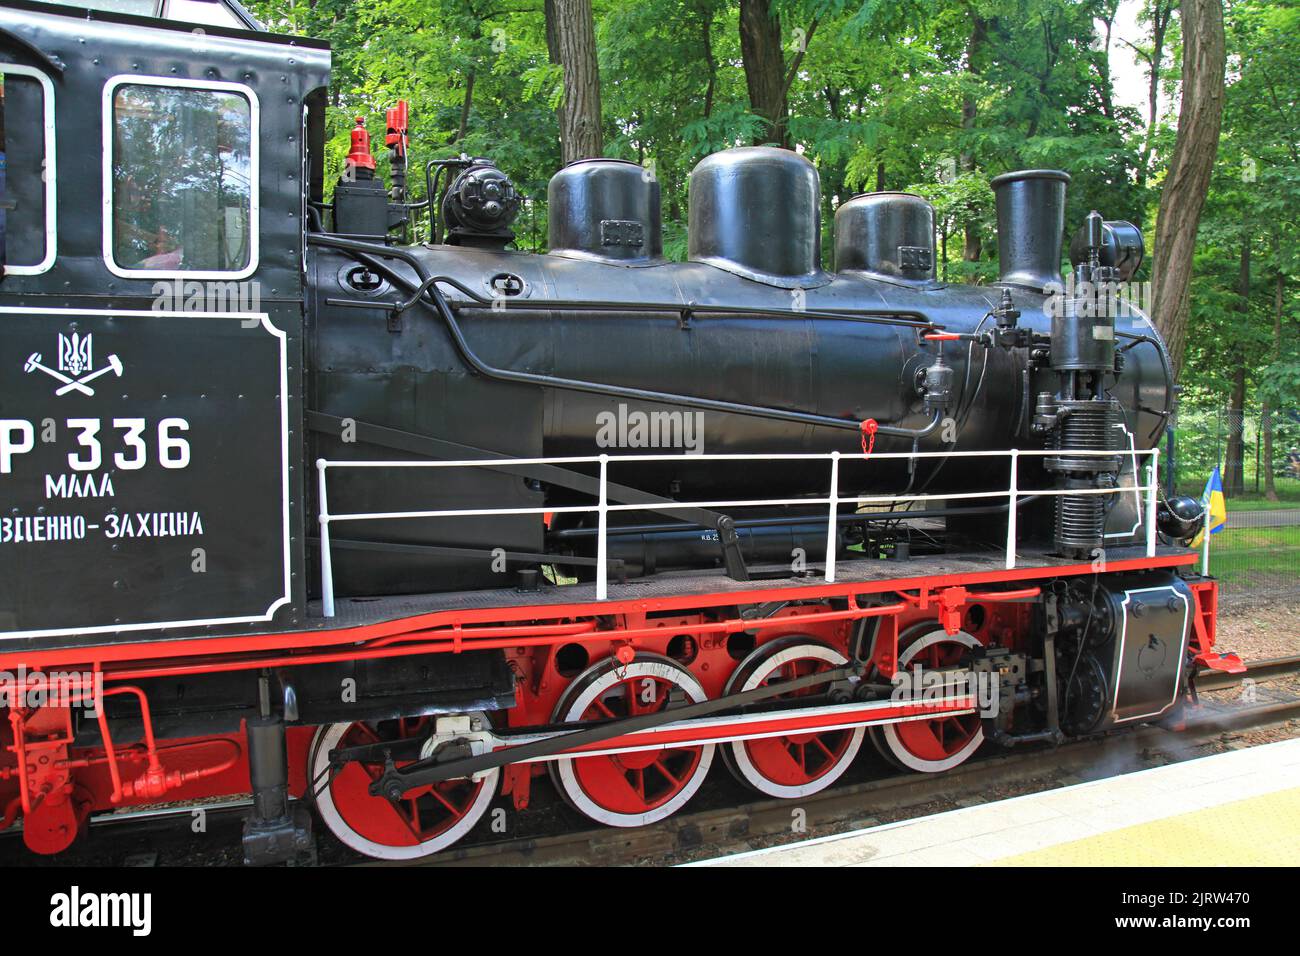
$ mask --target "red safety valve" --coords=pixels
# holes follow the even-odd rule
[[[374,170],[376,162],[370,152],[370,146],[369,135],[365,128],[364,117],[356,117],[356,125],[351,132],[351,149],[345,160],[346,165]]]
[[[406,100],[399,100],[395,106],[387,109],[386,114],[387,131],[385,144],[396,152],[398,156],[403,156],[406,151],[408,120],[408,105]]]

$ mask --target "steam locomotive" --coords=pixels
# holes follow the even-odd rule
[[[988,286],[951,285],[937,278],[932,206],[903,192],[857,195],[835,209],[833,270],[823,268],[818,170],[799,153],[768,147],[731,148],[704,158],[690,174],[688,260],[664,259],[658,182],[638,164],[597,158],[566,165],[548,183],[548,252],[521,251],[512,228],[526,199],[491,159],[461,156],[428,163],[423,201],[409,199],[405,104],[387,112],[388,182],[359,119],[342,175],[326,202],[324,121],[330,54],[322,43],[259,32],[234,3],[196,5],[237,19],[205,25],[20,1],[0,10],[5,165],[0,358],[0,666],[7,719],[0,731],[0,820],[39,854],[64,851],[99,813],[152,804],[251,794],[243,841],[249,863],[283,862],[311,852],[318,819],[345,845],[376,858],[421,858],[464,837],[498,799],[524,811],[544,777],[580,814],[616,827],[653,823],[687,805],[719,755],[735,777],[767,797],[804,797],[836,782],[866,742],[906,771],[943,772],[985,747],[1048,743],[1181,715],[1198,667],[1242,668],[1214,651],[1216,582],[1195,572],[1199,505],[1160,494],[1159,449],[1175,400],[1167,352],[1148,316],[1120,297],[1143,256],[1140,231],[1092,212],[1076,233],[1061,277],[1067,173],[1032,169],[995,177],[1000,280]],[[432,242],[406,241],[425,222]]]

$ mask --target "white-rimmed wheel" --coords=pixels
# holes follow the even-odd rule
[[[738,779],[762,793],[779,798],[802,797],[825,789],[843,774],[859,751],[865,734],[865,727],[859,727],[740,740],[724,745],[724,759]],[[847,663],[847,658],[837,650],[804,637],[788,637],[772,641],[754,650],[733,673],[725,689],[727,695],[779,684],[837,668]],[[791,702],[803,697],[817,697],[825,694],[824,687],[811,687],[778,696],[771,702]]]
[[[882,755],[899,767],[920,772],[941,772],[960,765],[978,750],[985,738],[979,713],[907,721],[870,728],[872,741]],[[963,631],[950,636],[935,620],[913,626],[899,636],[899,669],[910,669],[919,665],[927,671],[957,665],[973,649],[981,646],[973,636]]]
[[[714,756],[714,744],[691,747],[676,747],[560,760],[549,765],[552,778],[565,799],[578,811],[598,822],[617,827],[635,827],[662,820],[679,809],[699,790]],[[613,658],[602,661],[575,678],[558,702],[553,719],[561,723],[615,719],[660,712],[672,705],[704,702],[705,691],[690,673],[669,659],[650,655],[640,655],[625,665]]]
[[[494,769],[478,780],[462,779],[445,781],[413,790],[395,806],[385,798],[369,794],[369,785],[383,773],[383,762],[350,763],[331,776],[328,755],[333,749],[429,736],[432,718],[420,717],[374,722],[337,723],[319,728],[309,750],[309,781],[314,781],[316,806],[324,823],[342,843],[365,855],[381,859],[402,860],[420,858],[450,846],[471,830],[488,808],[498,787],[499,769]]]

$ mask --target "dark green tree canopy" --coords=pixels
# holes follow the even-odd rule
[[[951,280],[986,280],[996,274],[990,177],[1017,167],[1060,167],[1073,175],[1067,219],[1076,226],[1091,209],[1141,225],[1151,246],[1159,193],[1174,144],[1182,46],[1178,0],[767,0],[767,21],[781,41],[779,57],[764,51],[768,101],[760,112],[751,101],[755,52],[743,39],[740,0],[593,0],[604,153],[652,166],[663,190],[666,252],[684,257],[687,177],[697,160],[720,148],[760,141],[774,129],[772,112],[785,108],[780,134],[818,166],[823,184],[824,255],[829,255],[834,206],[862,190],[901,189],[922,193],[936,205],[943,273]],[[366,116],[373,135],[381,134],[384,108],[400,97],[411,101],[413,169],[431,158],[467,154],[493,157],[530,199],[520,223],[518,245],[545,248],[545,183],[562,161],[557,109],[565,98],[563,72],[548,48],[546,0],[254,0],[251,8],[274,29],[313,35],[332,42],[336,66],[328,121],[330,178],[340,169],[354,115]],[[1296,330],[1300,231],[1300,0],[1226,0],[1227,92],[1216,170],[1198,234],[1183,396],[1187,409],[1269,401],[1275,409],[1300,406],[1300,352]],[[1140,89],[1119,89],[1117,62],[1135,55],[1141,65]],[[1141,36],[1118,36],[1121,9],[1137,15]]]

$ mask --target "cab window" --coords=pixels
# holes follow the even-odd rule
[[[7,273],[32,274],[44,271],[52,262],[54,251],[53,189],[54,185],[52,168],[53,134],[51,91],[47,80],[34,70],[0,62],[0,259]]]
[[[126,82],[111,89],[111,264],[121,271],[149,275],[180,273],[247,274],[256,266],[256,133],[253,94],[234,90],[165,86]]]

